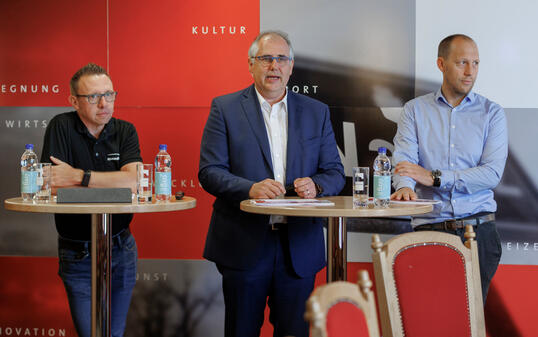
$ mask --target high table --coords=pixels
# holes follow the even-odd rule
[[[96,337],[110,337],[110,313],[111,299],[110,295],[111,281],[111,254],[112,246],[111,215],[121,213],[143,213],[176,211],[190,209],[196,207],[196,199],[186,196],[182,200],[158,203],[139,204],[135,201],[131,203],[63,203],[59,204],[54,201],[47,203],[39,203],[23,202],[21,197],[5,199],[4,205],[7,210],[24,212],[49,213],[92,214],[92,238],[91,242],[92,270],[92,312],[91,336]]]
[[[327,244],[327,281],[330,282],[343,280],[347,280],[347,240],[346,217],[362,217],[369,218],[416,215],[431,212],[434,207],[430,204],[392,204],[387,208],[353,208],[352,196],[335,196],[333,197],[322,197],[321,199],[332,201],[335,206],[300,206],[296,207],[278,206],[259,206],[252,203],[248,200],[241,201],[240,209],[246,212],[261,214],[292,216],[315,217],[328,217]]]

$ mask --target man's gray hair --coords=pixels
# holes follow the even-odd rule
[[[248,51],[248,55],[250,59],[256,56],[258,52],[259,48],[259,41],[264,37],[269,35],[278,36],[285,40],[289,48],[290,55],[288,56],[292,59],[294,59],[294,54],[291,42],[288,36],[288,34],[282,31],[275,30],[271,30],[269,31],[265,31],[260,33],[253,42],[250,47]]]

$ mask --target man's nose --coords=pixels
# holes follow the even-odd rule
[[[476,66],[471,63],[468,63],[465,68],[464,71],[465,71],[465,75],[472,75],[475,71],[476,73]]]
[[[100,96],[98,99],[97,105],[100,107],[104,106],[106,103],[105,97],[104,96]]]
[[[277,59],[275,58],[274,57],[271,61],[271,63],[269,65],[269,69],[274,69],[278,67]]]

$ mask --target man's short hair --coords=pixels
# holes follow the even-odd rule
[[[78,94],[78,84],[81,77],[88,75],[105,75],[110,78],[110,77],[106,70],[100,66],[96,64],[92,63],[88,63],[88,64],[79,69],[73,76],[70,81],[70,86],[71,94],[74,95]]]
[[[285,40],[289,48],[290,55],[288,56],[292,59],[294,58],[294,54],[291,42],[288,36],[288,34],[282,31],[275,30],[271,30],[269,31],[265,31],[260,33],[253,42],[250,47],[248,51],[248,55],[250,59],[251,58],[255,57],[258,52],[259,48],[259,41],[264,37],[269,35],[278,36]]]
[[[454,34],[444,38],[440,43],[438,47],[438,57],[442,57],[442,58],[446,59],[450,53],[450,51],[451,45],[453,40],[457,38],[461,38],[472,42],[476,44],[474,40],[468,36],[463,34]]]

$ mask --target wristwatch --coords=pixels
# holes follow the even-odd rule
[[[433,186],[436,187],[440,187],[441,183],[441,179],[440,178],[442,174],[440,170],[434,170],[430,172],[433,180]]]
[[[86,170],[85,172],[84,170],[83,180],[82,178],[81,186],[86,187],[88,186],[90,181],[91,175],[91,170]]]

